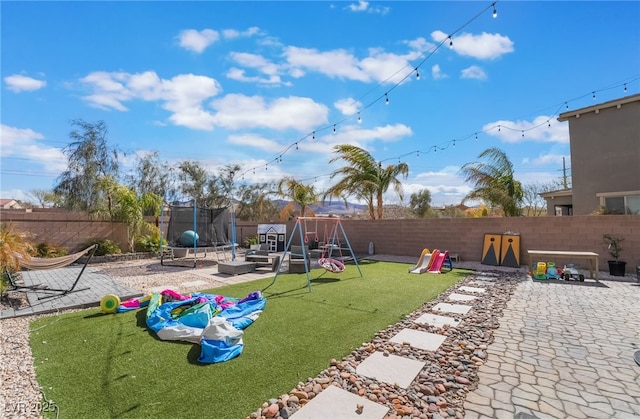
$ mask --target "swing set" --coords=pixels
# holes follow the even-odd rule
[[[304,250],[305,247],[311,250],[321,249],[321,254],[318,260],[319,266],[329,272],[338,274],[345,270],[345,261],[353,260],[361,277],[363,276],[356,257],[350,244],[348,238],[339,218],[327,217],[298,217],[296,223],[287,243],[285,250],[285,254],[289,251],[291,261],[291,256],[295,256],[303,261],[307,278],[307,285],[310,292],[311,290],[311,281],[309,272],[310,268],[310,253]],[[303,245],[303,250],[300,255],[291,253],[293,239],[298,231],[300,241]],[[272,282],[263,291],[274,284],[280,271],[281,266],[285,258],[281,259]],[[324,228],[322,242],[319,238],[321,223]],[[345,256],[342,250],[348,250],[349,254]],[[343,241],[347,248],[342,248]]]

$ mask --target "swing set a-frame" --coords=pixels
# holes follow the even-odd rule
[[[320,224],[324,224],[324,239],[321,245],[322,254],[318,261],[321,268],[333,273],[340,273],[344,271],[344,262],[352,259],[361,277],[363,275],[345,231],[339,218],[331,217],[298,217],[295,224],[284,251],[286,255],[291,252],[293,240],[297,231],[302,248],[308,247],[310,236],[318,244],[320,231],[318,228]],[[308,291],[311,292],[310,263],[310,253],[304,250],[299,254],[290,254],[303,260],[306,274]],[[275,276],[272,281],[263,291],[274,285],[280,272],[285,257],[282,257],[276,270]],[[308,223],[314,225],[314,231],[306,227]],[[343,249],[350,253],[346,256],[343,255]],[[345,248],[341,247],[344,241]]]

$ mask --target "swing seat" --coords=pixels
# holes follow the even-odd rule
[[[335,259],[329,258],[319,258],[318,261],[319,265],[326,270],[333,273],[340,273],[344,271],[345,267],[343,263]]]

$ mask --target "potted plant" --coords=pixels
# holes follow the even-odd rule
[[[608,234],[605,234],[603,237],[604,242],[607,247],[609,253],[613,259],[608,261],[610,275],[615,276],[625,276],[626,266],[626,261],[619,260],[622,251],[621,242],[625,239]]]

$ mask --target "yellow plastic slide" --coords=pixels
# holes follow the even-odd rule
[[[431,251],[426,247],[422,252],[416,265],[409,269],[409,273],[413,273],[420,274],[426,272],[429,268],[432,262],[432,255]]]

